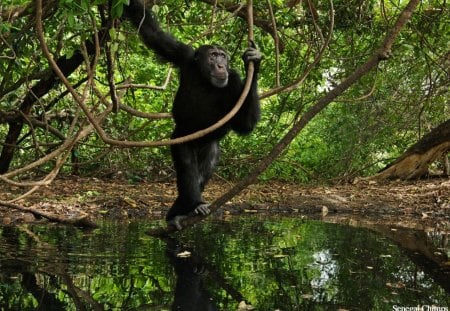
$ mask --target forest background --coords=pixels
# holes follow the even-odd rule
[[[450,23],[449,4],[445,1],[387,1],[383,0],[327,1],[304,0],[278,1],[267,0],[254,2],[254,40],[264,56],[259,77],[262,111],[262,119],[255,131],[245,138],[232,134],[223,139],[221,159],[215,178],[219,180],[278,181],[298,184],[354,181],[362,177],[407,179],[449,173],[450,127]],[[172,181],[174,177],[169,148],[165,145],[173,126],[170,111],[177,87],[177,73],[167,64],[163,64],[143,45],[134,28],[120,19],[125,0],[40,0],[36,1],[4,0],[0,6],[0,176],[2,184],[22,188],[24,192],[7,199],[16,201],[51,183],[56,176],[77,176],[104,178],[121,178],[130,183],[145,181]],[[217,42],[229,51],[232,66],[243,73],[241,54],[248,45],[247,35],[246,4],[236,1],[155,1],[147,1],[164,28],[181,41],[197,46]]]

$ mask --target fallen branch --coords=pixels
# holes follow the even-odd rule
[[[54,222],[73,225],[76,226],[88,228],[95,228],[99,226],[89,219],[87,214],[78,217],[74,217],[66,218],[62,217],[30,207],[26,207],[11,203],[0,200],[0,206],[4,206],[10,208],[22,211],[31,213],[37,217],[42,217]]]
[[[368,178],[370,180],[395,179],[399,178],[407,180],[419,178],[425,176],[429,173],[429,167],[433,162],[446,155],[450,152],[450,119],[447,120],[436,127],[410,147],[392,163],[390,164],[375,175]]]

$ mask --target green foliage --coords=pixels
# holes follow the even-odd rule
[[[449,105],[448,44],[450,36],[448,8],[439,1],[429,0],[422,3],[395,44],[390,58],[352,87],[337,101],[316,117],[263,176],[262,180],[278,179],[303,182],[367,175],[377,171],[401,153],[429,130],[450,117]],[[222,158],[218,174],[227,179],[240,178],[247,175],[258,160],[264,157],[308,108],[351,73],[373,53],[399,13],[404,4],[367,0],[334,1],[335,23],[331,42],[320,61],[297,89],[264,99],[262,120],[253,134],[244,138],[232,135],[222,142]],[[318,54],[325,39],[330,34],[330,3],[325,1],[295,2],[272,1],[281,46],[280,63],[280,85],[288,85],[297,80]],[[51,73],[47,60],[43,56],[33,28],[33,16],[31,8],[28,16],[0,21],[0,110],[11,113],[18,110],[31,87]],[[245,21],[219,8],[212,13],[213,7],[200,1],[182,2],[170,0],[152,7],[162,26],[180,40],[196,46],[217,41],[230,52],[232,67],[243,73],[241,54],[247,45]],[[95,42],[94,33],[122,14],[126,0],[59,0],[57,9],[46,11],[43,22],[46,41],[54,59],[69,59],[81,51],[84,45]],[[169,148],[115,149],[106,145],[95,135],[90,135],[76,146],[74,156],[80,164],[79,173],[100,175],[123,170],[130,176],[146,178],[172,174]],[[126,81],[140,84],[163,85],[170,66],[161,63],[148,48],[143,45],[135,30],[126,22],[116,22],[107,29],[107,35],[101,37],[110,49],[114,63],[114,82],[118,85]],[[169,120],[149,120],[135,117],[122,111],[110,117],[102,124],[110,137],[129,140],[158,140],[169,137],[174,123]],[[33,104],[30,114],[40,120],[46,115],[46,122],[66,136],[71,128],[70,123],[78,108],[63,86],[59,84]],[[273,37],[269,33],[271,23],[266,2],[257,2],[255,6],[255,41],[264,56],[259,81],[261,94],[275,87],[275,50]],[[12,167],[20,167],[54,150],[63,141],[45,128],[24,123]],[[165,91],[131,89],[120,95],[123,103],[137,110],[149,112],[169,112],[177,87],[177,76],[174,72]],[[98,90],[104,94],[109,94],[106,51],[101,49],[96,61],[94,77]],[[77,89],[80,93],[86,86],[87,67],[84,63],[68,78],[73,85],[80,83]],[[4,116],[0,114],[0,144],[4,143],[9,128]],[[91,94],[87,103],[92,110],[103,109],[93,91],[88,88]],[[2,7],[26,5],[31,2],[6,0]],[[39,168],[45,172],[53,167],[53,162]],[[73,172],[73,165],[66,165],[62,172]],[[74,130],[84,125],[82,116]]]

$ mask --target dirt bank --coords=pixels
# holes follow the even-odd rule
[[[307,186],[274,182],[254,185],[250,187],[216,213],[215,217],[238,215],[244,213],[289,215],[297,217],[339,219],[342,223],[357,218],[362,218],[403,226],[421,228],[429,227],[450,231],[450,178],[435,178],[411,182],[397,181],[382,183],[362,181],[352,184],[328,186]],[[56,180],[49,186],[43,187],[24,200],[15,203],[19,205],[33,208],[62,217],[73,217],[87,213],[94,222],[102,219],[127,220],[136,218],[161,219],[175,198],[176,190],[173,183],[152,183],[148,182],[135,184],[111,180],[102,180],[91,178],[70,177]],[[37,218],[32,214],[5,207],[0,207],[0,216],[3,224],[12,224],[25,222],[46,221]],[[206,188],[205,198],[211,201],[229,188],[230,184],[214,182]],[[23,189],[4,185],[0,192],[0,200],[5,201],[16,197],[22,193]]]

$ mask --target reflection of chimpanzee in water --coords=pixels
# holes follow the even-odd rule
[[[172,306],[172,310],[183,311],[213,311],[218,310],[213,300],[209,294],[205,289],[203,285],[203,276],[207,271],[205,266],[198,260],[194,257],[181,258],[176,255],[182,250],[173,243],[169,242],[167,246],[167,254],[171,263],[174,267],[177,278],[175,290],[174,299]]]
[[[171,62],[179,68],[180,76],[180,84],[173,105],[173,116],[176,123],[172,138],[184,136],[213,125],[232,109],[237,101],[243,89],[243,83],[238,73],[228,66],[228,56],[223,48],[213,45],[204,45],[195,50],[190,46],[176,40],[169,34],[163,32],[150,11],[146,10],[138,0],[130,0],[130,5],[125,7],[125,15],[138,29],[146,45],[152,49],[164,60]],[[254,61],[255,71],[249,93],[243,105],[236,115],[225,125],[213,132],[199,139],[171,147],[172,156],[177,175],[178,197],[166,216],[167,222],[181,229],[180,221],[188,216],[196,214],[205,215],[209,213],[209,205],[202,200],[201,194],[206,184],[211,177],[219,157],[218,141],[231,130],[243,135],[251,132],[259,119],[260,113],[259,101],[257,93],[257,76],[261,55],[252,42],[253,47],[248,48],[243,55],[244,64],[247,70],[249,62]]]

